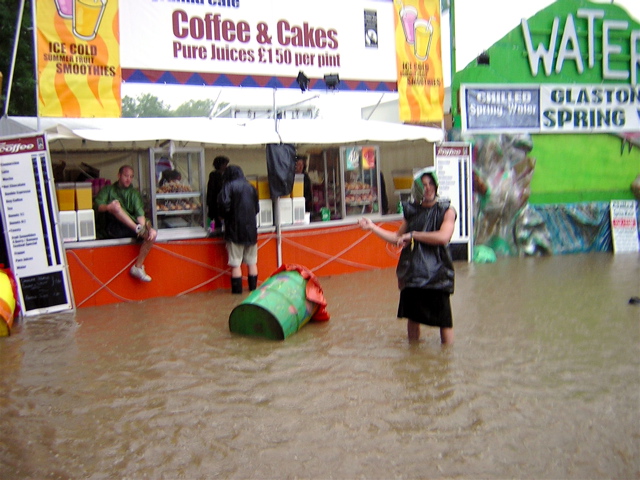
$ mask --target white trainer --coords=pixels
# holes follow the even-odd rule
[[[142,281],[147,282],[149,282],[153,279],[146,273],[144,265],[143,266],[139,268],[134,265],[133,265],[130,270],[130,275]]]

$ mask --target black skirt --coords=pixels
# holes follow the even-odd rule
[[[438,290],[414,288],[405,288],[401,290],[397,316],[400,318],[406,318],[414,322],[420,323],[425,325],[444,328],[452,328],[452,314],[449,293]]]

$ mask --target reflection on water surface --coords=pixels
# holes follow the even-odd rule
[[[398,295],[393,269],[320,279],[333,317],[328,323],[311,323],[282,343],[230,334],[227,325],[229,312],[242,299],[222,291],[78,310],[73,314],[43,316],[23,321],[10,338],[0,339],[1,388],[0,417],[0,478],[410,478],[640,478],[640,431],[639,306],[629,305],[629,298],[640,294],[638,255],[594,254],[530,259],[502,259],[491,265],[456,264],[457,282],[453,302],[456,345],[442,349],[437,330],[424,328],[420,345],[407,344],[405,322],[395,319]]]

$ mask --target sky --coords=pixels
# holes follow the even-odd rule
[[[135,98],[145,93],[152,93],[173,109],[190,100],[212,99],[237,105],[275,105],[279,108],[301,102],[301,105],[312,104],[319,108],[324,118],[351,116],[361,118],[360,108],[398,99],[396,93],[323,91],[308,91],[303,93],[296,89],[280,89],[276,91],[264,88],[223,88],[207,86],[187,86],[132,84],[123,84],[122,95]],[[455,0],[456,36],[456,71],[462,70],[481,53],[513,29],[519,25],[522,18],[528,18],[554,2],[552,0]],[[450,86],[451,64],[449,28],[449,17],[446,13],[442,18],[443,32],[443,66],[445,86]],[[612,1],[592,0],[596,3],[614,3],[624,8],[633,18],[640,21],[640,0],[617,0]]]
[[[553,3],[551,0],[455,0],[456,32],[456,64],[457,70],[463,69],[466,65],[510,31],[519,25],[522,18],[528,18]],[[640,0],[618,0],[612,1],[590,0],[596,3],[614,3],[623,8],[640,23]],[[473,32],[470,36],[465,32]]]

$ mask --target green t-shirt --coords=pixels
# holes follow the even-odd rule
[[[94,203],[96,211],[100,205],[106,205],[117,199],[125,211],[127,212],[134,222],[137,222],[137,218],[145,215],[144,204],[140,192],[132,186],[126,188],[122,188],[116,183],[108,185],[101,189],[94,199]]]

